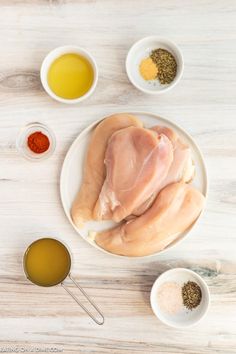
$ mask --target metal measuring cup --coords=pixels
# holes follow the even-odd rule
[[[60,241],[56,239],[52,238],[42,238],[35,241],[29,245],[24,254],[23,261],[23,268],[27,279],[32,283],[38,286],[47,287],[55,286],[57,285],[61,285],[66,291],[76,302],[92,319],[93,321],[99,325],[103,325],[104,323],[104,317],[102,313],[93,300],[89,297],[85,291],[71,275],[70,270],[71,272],[71,254],[67,247]],[[56,242],[62,246],[67,254],[67,255],[69,259],[67,270],[65,276],[57,282],[48,285],[44,285],[40,284],[31,277],[28,272],[26,263],[28,253],[33,246],[38,242],[42,241],[43,240],[52,240]],[[78,299],[69,289],[64,283],[64,281],[67,277],[69,278],[85,297],[88,301],[101,317],[101,320],[98,320]]]

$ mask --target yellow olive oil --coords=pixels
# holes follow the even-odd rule
[[[65,279],[68,274],[70,270],[71,264],[71,258],[69,252],[65,246],[59,241],[54,239],[48,238],[44,238],[36,241],[31,244],[28,248],[25,253],[24,260],[24,266],[25,272],[29,280],[36,284],[40,286],[52,286],[61,283]]]
[[[54,93],[58,96],[65,99],[75,99],[80,97],[84,95],[88,92],[92,85],[94,80],[94,72],[91,64],[86,58],[81,55],[76,54],[72,53],[68,53],[61,56],[56,59],[51,65],[48,72],[48,82],[49,86]]]

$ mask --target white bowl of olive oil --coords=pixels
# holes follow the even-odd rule
[[[75,46],[70,45],[57,48],[48,53],[41,66],[40,76],[42,84],[45,90],[51,97],[60,102],[71,104],[78,103],[89,97],[94,91],[97,84],[98,76],[98,69],[95,60],[90,53],[88,53],[85,49]]]

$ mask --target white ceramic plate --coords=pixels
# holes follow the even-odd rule
[[[74,225],[70,215],[71,206],[80,186],[82,179],[84,161],[87,147],[92,132],[94,128],[105,117],[95,122],[82,131],[72,144],[65,158],[62,168],[60,180],[60,193],[64,211],[70,222],[79,235],[95,247],[108,254],[118,257],[125,257],[112,254],[99,247],[89,236],[89,231],[101,231],[116,224],[110,221],[98,222],[95,221],[87,222],[83,228],[79,229]],[[205,197],[207,193],[207,176],[206,169],[203,158],[199,149],[193,139],[182,129],[170,121],[151,113],[133,112],[129,112],[140,118],[144,124],[145,127],[151,127],[158,124],[168,126],[178,133],[181,137],[191,148],[196,170],[195,177],[192,183]],[[173,246],[178,243],[189,233],[193,226],[193,224],[190,229],[181,234],[177,239],[158,254],[162,253],[169,249]],[[134,258],[142,258],[140,257],[131,257]]]

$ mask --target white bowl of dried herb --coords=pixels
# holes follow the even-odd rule
[[[205,281],[196,273],[188,269],[182,268],[175,268],[165,272],[159,276],[153,285],[150,298],[151,306],[156,317],[166,325],[177,328],[184,328],[196,324],[206,315],[210,302],[210,295],[208,287]]]
[[[145,93],[152,94],[160,94],[168,91],[178,83],[183,73],[184,63],[182,54],[178,46],[169,40],[155,36],[150,36],[142,39],[135,43],[129,50],[126,60],[126,71],[129,79],[136,88]]]

